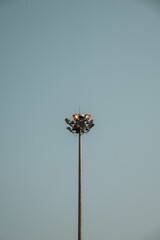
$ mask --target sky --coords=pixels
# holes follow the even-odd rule
[[[77,238],[77,184],[78,162],[78,138],[67,131],[64,119],[78,112],[89,113],[95,121],[95,125],[88,134],[83,135],[83,240],[159,240],[160,235],[160,128],[160,1],[114,0],[44,0],[0,0],[0,150],[0,240],[40,240],[44,239],[73,240]]]

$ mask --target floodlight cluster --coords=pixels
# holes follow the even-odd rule
[[[70,126],[66,129],[73,133],[86,133],[90,131],[90,130],[94,125],[92,118],[90,121],[90,119],[91,115],[87,114],[83,115],[85,114],[74,114],[73,116],[73,120],[71,120],[68,118],[65,119],[66,123]]]

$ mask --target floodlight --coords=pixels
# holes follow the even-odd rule
[[[68,124],[72,127],[74,127],[75,123],[74,125],[74,121],[70,121]]]
[[[94,125],[93,120],[90,120],[89,125],[91,129]]]
[[[89,120],[91,116],[92,115],[86,114],[85,117],[86,120]]]
[[[73,130],[69,127],[67,127],[67,131],[68,129],[71,133],[72,131]]]
[[[85,115],[83,114],[79,114],[79,119],[85,119]]]
[[[68,125],[70,123],[70,119],[68,118],[65,119],[65,120]]]
[[[79,119],[79,115],[78,114],[74,114],[73,117],[74,120],[78,120]]]
[[[90,126],[91,129],[94,125],[94,124],[93,122]]]

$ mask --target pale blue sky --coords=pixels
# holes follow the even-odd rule
[[[91,114],[96,124],[90,133],[83,137],[83,240],[144,240],[153,235],[155,240],[159,240],[160,218],[160,9],[157,0],[154,5],[150,1],[114,0],[67,0],[20,0],[4,1],[0,0],[0,9],[0,137],[0,240],[40,240],[44,239],[71,240],[77,239],[77,143],[78,139],[67,132],[64,119],[79,111],[79,106],[82,112]]]

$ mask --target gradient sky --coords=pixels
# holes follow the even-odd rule
[[[79,111],[91,114],[96,124],[92,131],[83,137],[83,240],[138,240],[153,239],[159,240],[160,218],[160,4],[156,1],[116,0],[20,0],[0,0],[0,152],[0,240],[77,240],[77,143],[78,139],[67,131],[64,119]]]

